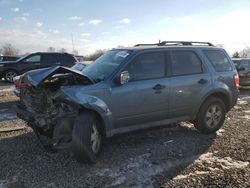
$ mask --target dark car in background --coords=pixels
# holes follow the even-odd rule
[[[78,62],[76,58],[70,54],[66,53],[46,52],[36,52],[38,53],[33,53],[23,57],[15,61],[8,61],[0,63],[0,79],[4,78],[5,80],[9,82],[13,82],[13,78],[18,75],[22,74],[28,71],[36,69],[58,66],[72,67],[76,62]]]
[[[15,61],[21,57],[19,56],[0,56],[0,62],[9,61]]]
[[[239,84],[242,86],[250,86],[250,58],[235,58],[234,60],[233,58],[234,65],[235,63],[236,68],[238,71],[239,76],[240,80]]]

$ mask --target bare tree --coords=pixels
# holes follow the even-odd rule
[[[238,52],[236,51],[233,55],[232,57],[235,58],[240,58],[240,56]]]
[[[85,60],[88,61],[94,61],[95,60],[105,53],[107,50],[103,49],[105,50],[97,50],[93,53],[89,55],[85,56]]]
[[[50,52],[55,52],[55,48],[53,47],[49,47],[47,51]]]
[[[63,53],[64,53],[68,51],[64,48],[62,48],[57,51]]]
[[[2,47],[1,51],[2,55],[10,55],[8,56],[18,55],[19,54],[19,50],[14,47],[9,43],[7,43]]]
[[[73,50],[72,53],[72,54],[77,55],[78,55],[78,51],[77,50]]]
[[[218,44],[214,46],[221,48],[224,48],[224,44]]]
[[[239,53],[240,57],[245,58],[250,58],[250,47],[247,47],[245,48],[241,51]]]

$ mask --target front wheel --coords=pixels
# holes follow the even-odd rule
[[[213,133],[220,129],[224,122],[226,113],[226,110],[224,102],[220,99],[219,98],[211,97],[205,101],[201,107],[199,112],[198,112],[196,120],[194,121],[194,125],[200,132],[205,133]]]
[[[97,157],[101,151],[103,139],[103,135],[101,132],[100,123],[97,118],[95,114],[91,112],[83,112],[78,115],[78,116],[75,121],[74,126],[72,133],[72,151],[77,161],[83,163],[94,163],[97,161]]]

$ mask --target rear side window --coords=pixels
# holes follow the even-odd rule
[[[40,62],[41,58],[41,56],[39,55],[33,55],[31,56],[27,57],[29,58],[24,59],[24,62]]]
[[[223,51],[217,50],[204,50],[204,52],[206,56],[212,64],[214,68],[217,72],[230,71],[232,70],[232,68],[229,60]]]
[[[172,54],[172,75],[175,76],[183,75],[198,74],[203,72],[202,69],[202,63],[201,61],[196,54],[192,51],[174,51],[170,54]]]
[[[133,81],[149,79],[152,79],[161,78],[165,76],[165,56],[164,52],[155,52],[151,53],[147,53],[140,55],[134,60],[129,64],[128,68],[127,68],[130,75],[130,80]]]
[[[53,65],[60,62],[58,58],[57,54],[44,54],[43,57],[43,63]]]
[[[75,61],[76,63],[77,61],[73,56],[66,54],[62,54],[60,55],[62,64],[66,66],[73,66]]]

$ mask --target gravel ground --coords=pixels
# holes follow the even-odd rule
[[[49,188],[62,187],[156,187],[250,187],[250,118],[250,90],[243,90],[238,105],[233,108],[228,114],[224,126],[216,134],[210,135],[204,135],[199,133],[194,129],[192,124],[184,122],[174,126],[168,126],[161,128],[148,130],[121,135],[106,140],[99,162],[94,165],[85,165],[77,163],[69,152],[49,153],[44,150],[38,141],[30,128],[28,128],[22,120],[18,119],[13,111],[13,106],[17,98],[9,91],[10,85],[0,83],[0,128],[13,127],[21,127],[26,126],[24,130],[0,133],[0,188],[45,187]]]

